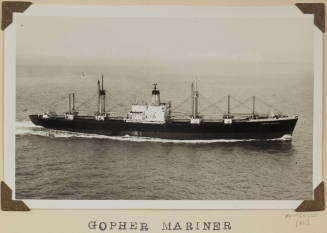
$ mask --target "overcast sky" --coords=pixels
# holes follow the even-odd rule
[[[224,19],[219,18],[207,19],[172,19],[150,18],[88,18],[66,17],[39,17],[23,16],[17,18],[17,59],[20,64],[35,62],[40,65],[50,62],[64,64],[68,60],[72,60],[76,63],[88,62],[88,63],[111,60],[123,60],[136,61],[149,60],[153,61],[170,60],[190,61],[263,62],[313,63],[313,24],[311,18],[283,19],[246,19],[242,18]]]

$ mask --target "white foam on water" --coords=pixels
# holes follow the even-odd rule
[[[33,127],[40,128],[44,128],[40,126],[38,126],[34,124],[30,121],[16,121],[15,126],[16,124],[16,128],[24,128],[31,127],[35,128]]]
[[[16,121],[15,126],[16,124],[16,128],[15,131],[16,135],[27,135],[32,134],[41,130],[44,129],[43,127],[35,125],[30,121]]]
[[[186,143],[190,144],[209,143],[222,143],[239,142],[262,141],[287,141],[292,139],[292,135],[284,135],[283,137],[274,139],[222,139],[200,140],[190,140],[170,139],[166,139],[146,137],[132,136],[127,135],[123,136],[110,136],[94,134],[81,133],[73,132],[58,130],[48,129],[41,126],[36,126],[30,121],[16,121],[16,132],[15,130],[16,135],[32,135],[48,137],[59,138],[84,138],[105,139],[116,140],[120,141],[143,142],[149,142],[172,143]]]

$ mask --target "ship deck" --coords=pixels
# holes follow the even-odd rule
[[[279,121],[284,120],[297,119],[297,116],[291,117],[287,116],[283,116],[281,117],[263,117],[253,118],[247,117],[233,118],[232,121],[236,123],[237,122],[252,122]],[[166,123],[186,123],[190,122],[190,118],[174,118],[170,119],[167,119]],[[211,119],[206,118],[201,120],[201,123],[223,123],[224,119],[221,118]],[[79,115],[74,117],[74,120],[92,120],[96,121],[94,117],[95,116],[85,115]],[[126,121],[126,118],[121,116],[113,116],[115,117],[109,116],[111,117],[107,117],[104,121]],[[63,115],[58,115],[48,118],[51,119],[65,120],[65,116]],[[151,123],[151,122],[135,121],[136,122],[131,121],[130,123]],[[39,118],[43,115],[38,115]],[[155,124],[157,122],[152,122],[153,123]]]

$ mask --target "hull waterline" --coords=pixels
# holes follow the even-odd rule
[[[73,120],[67,120],[62,117],[58,117],[47,119],[43,119],[38,115],[29,115],[31,121],[36,125],[42,126],[46,128],[73,132],[114,136],[134,136],[149,137],[167,139],[183,139],[187,140],[192,139],[271,139],[280,138],[286,135],[292,135],[294,129],[298,119],[296,118],[275,119],[240,121],[236,121],[231,124],[226,124],[222,121],[214,122],[201,122],[201,124],[191,124],[188,122],[168,121],[164,124],[148,123],[141,123],[127,122],[123,120],[111,119],[100,121],[96,120],[91,117],[77,117]]]

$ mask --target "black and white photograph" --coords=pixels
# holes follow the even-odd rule
[[[15,198],[31,200],[312,200],[313,194],[314,65],[314,26],[312,17],[183,17],[165,16],[140,17],[22,16],[16,18],[15,163]]]

